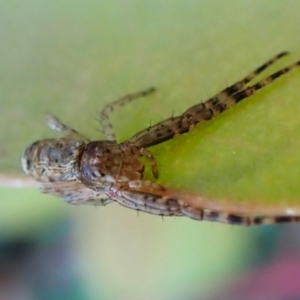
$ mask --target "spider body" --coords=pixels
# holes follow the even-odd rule
[[[152,93],[156,89],[152,88],[133,94],[127,95],[104,107],[100,116],[100,121],[106,140],[91,141],[75,130],[65,125],[52,115],[47,113],[47,120],[50,128],[64,134],[64,138],[41,140],[33,143],[26,148],[22,157],[22,165],[24,172],[41,183],[41,191],[63,198],[66,202],[74,204],[83,204],[106,205],[114,201],[126,207],[162,216],[186,216],[196,220],[206,220],[234,224],[253,225],[292,222],[300,222],[300,216],[244,216],[234,215],[229,213],[196,208],[189,206],[181,195],[177,195],[167,190],[153,181],[143,179],[145,167],[140,158],[145,157],[151,166],[153,177],[158,179],[159,173],[155,159],[147,148],[166,141],[193,129],[198,123],[209,120],[241,101],[249,97],[278,78],[299,66],[300,61],[280,70],[251,86],[247,86],[250,81],[272,64],[287,54],[287,52],[282,52],[258,68],[241,80],[230,86],[205,102],[197,104],[187,109],[183,114],[164,120],[137,133],[127,141],[116,143],[116,137],[109,119],[110,113],[135,99]]]

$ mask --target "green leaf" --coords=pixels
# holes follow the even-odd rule
[[[162,1],[141,2],[136,0],[124,3],[91,1],[87,4],[79,1],[67,2],[54,1],[48,3],[34,0],[16,5],[3,1],[0,20],[1,36],[0,54],[1,98],[0,167],[2,178],[21,177],[20,157],[24,148],[34,140],[57,136],[46,127],[44,112],[51,111],[63,121],[89,137],[96,139],[103,139],[97,119],[102,106],[122,96],[154,85],[160,89],[154,95],[130,104],[114,114],[112,120],[120,141],[128,139],[135,133],[149,125],[182,112],[189,107],[212,96],[228,85],[238,80],[276,54],[284,50],[293,52],[291,57],[285,58],[267,71],[268,75],[300,58],[299,15],[300,3],[294,1],[287,4],[281,1],[264,2],[258,1],[247,2],[241,1],[222,2],[206,1],[173,1],[172,5]],[[204,197],[206,204],[216,208],[242,212],[283,213],[288,208],[300,213],[299,157],[300,142],[299,95],[300,71],[296,70],[262,91],[227,111],[214,120],[200,124],[192,132],[151,148],[160,166],[160,177],[158,182],[171,189],[191,195]],[[202,205],[198,198],[193,200]],[[149,170],[147,176],[151,178]]]

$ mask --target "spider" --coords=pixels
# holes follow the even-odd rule
[[[191,130],[200,122],[209,120],[241,101],[247,98],[276,79],[300,65],[300,60],[276,72],[255,84],[248,86],[246,85],[268,67],[288,53],[283,51],[265,63],[241,80],[223,90],[215,96],[202,103],[197,104],[189,108],[181,115],[169,118],[145,129],[137,133],[127,141],[117,143],[115,134],[109,116],[113,111],[134,100],[148,95],[155,91],[154,87],[132,94],[127,95],[105,106],[100,115],[100,123],[106,139],[101,141],[91,141],[75,130],[62,123],[58,118],[51,114],[46,114],[48,126],[52,129],[63,134],[64,138],[54,139],[46,139],[34,142],[25,149],[22,158],[23,171],[41,183],[41,191],[63,198],[67,203],[80,204],[106,205],[115,201],[124,206],[133,209],[157,215],[168,216],[187,216],[196,220],[206,220],[233,224],[256,225],[300,221],[300,216],[255,216],[237,215],[205,209],[200,209],[189,206],[182,197],[171,192],[155,182],[143,179],[145,166],[139,159],[144,156],[149,162],[154,178],[158,178],[159,174],[158,166],[152,154],[147,148],[166,141]]]

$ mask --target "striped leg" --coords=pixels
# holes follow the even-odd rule
[[[114,132],[113,127],[109,119],[109,116],[113,111],[138,98],[146,96],[155,91],[155,88],[151,87],[151,88],[136,93],[130,94],[127,95],[109,104],[105,105],[100,114],[100,123],[105,136],[106,140],[112,141],[116,141],[116,137]]]
[[[222,102],[222,100],[226,99],[230,96],[239,91],[240,91],[245,88],[246,84],[248,83],[270,66],[283,57],[289,54],[287,53],[289,52],[282,52],[278,54],[249,74],[246,77],[232,85],[228,87],[212,98],[203,103],[203,109],[206,108],[210,108],[214,106],[217,102]],[[196,107],[198,106],[200,105],[196,105]],[[194,107],[190,108],[191,109]]]
[[[239,82],[226,89],[212,98],[203,103],[197,104],[187,110],[181,115],[169,118],[143,130],[133,136],[130,140],[130,142],[141,148],[144,147],[146,148],[166,141],[191,130],[200,122],[209,120],[221,113],[242,100],[245,99],[253,94],[257,91],[271,83],[276,79],[296,68],[300,65],[300,61],[294,63],[289,66],[278,71],[257,83],[251,86],[247,87],[243,90],[238,90],[242,87],[268,66],[275,61],[287,53],[283,52],[262,66]],[[233,93],[230,96],[229,93]]]
[[[195,209],[188,206],[181,208],[181,212],[186,216],[193,219],[201,221],[207,221],[224,223],[234,225],[243,225],[247,226],[260,225],[265,225],[287,223],[291,223],[300,222],[300,216],[290,216],[286,215],[276,216],[246,216],[230,214],[207,210]]]

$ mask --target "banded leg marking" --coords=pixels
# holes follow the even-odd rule
[[[135,134],[130,140],[130,142],[141,148],[144,147],[146,148],[166,141],[191,130],[200,122],[209,120],[244,99],[250,96],[262,88],[266,86],[278,78],[294,69],[300,65],[300,61],[294,63],[289,66],[278,71],[255,84],[249,87],[244,88],[246,84],[254,78],[268,67],[279,59],[287,54],[287,52],[282,52],[263,65],[258,68],[247,76],[242,80],[225,89],[220,93],[203,103],[196,104],[188,109],[181,115],[169,118]]]
[[[284,223],[294,223],[300,221],[300,216],[290,216],[286,215],[278,216],[247,216],[231,214],[219,212],[203,209],[195,209],[189,206],[181,207],[181,211],[185,217],[186,216],[195,220],[216,222],[229,224],[234,225],[243,225],[247,226],[262,225],[268,225]]]

